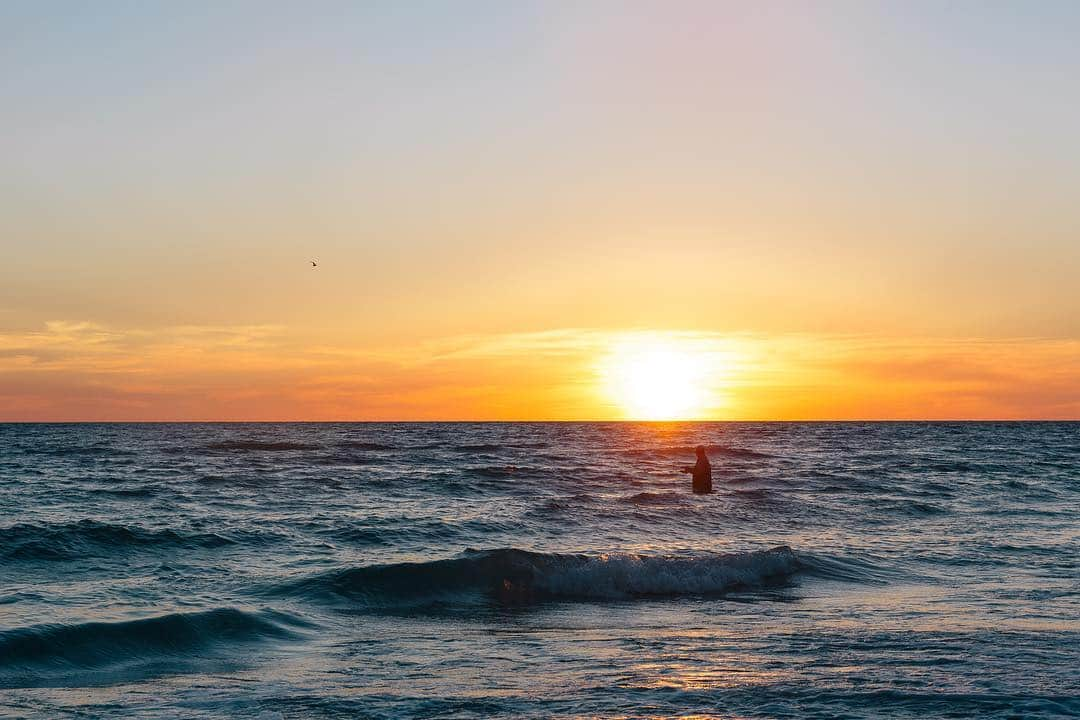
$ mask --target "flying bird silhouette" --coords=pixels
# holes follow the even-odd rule
[[[317,263],[313,260],[309,262],[311,262],[312,267],[317,267]]]

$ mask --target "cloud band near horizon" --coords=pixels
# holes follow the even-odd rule
[[[628,420],[617,400],[603,391],[602,360],[628,338],[648,337],[676,344],[688,352],[726,358],[708,387],[711,400],[700,419],[731,420],[1080,419],[1080,340],[1044,338],[898,338],[846,335],[724,333],[564,328],[540,332],[453,336],[425,342],[373,348],[312,342],[276,326],[178,326],[154,330],[109,327],[88,322],[54,321],[35,331],[0,333],[0,421],[277,421],[454,420]]]

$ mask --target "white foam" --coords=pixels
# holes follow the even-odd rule
[[[619,553],[592,557],[573,556],[564,558],[552,558],[536,569],[533,581],[534,589],[555,595],[614,598],[635,595],[666,595],[718,593],[741,588],[759,587],[788,577],[798,569],[798,562],[793,551],[785,546],[766,551],[721,555],[682,557],[661,557]]]

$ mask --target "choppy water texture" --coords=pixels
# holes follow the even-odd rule
[[[701,424],[294,424],[0,425],[0,715],[11,717],[269,718],[773,717],[1063,717],[1080,715],[1080,424]],[[709,446],[718,492],[695,497],[677,467],[691,463],[695,443]]]

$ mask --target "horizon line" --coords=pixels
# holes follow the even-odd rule
[[[877,418],[835,419],[825,418],[803,419],[689,419],[661,420],[639,419],[507,419],[387,420],[358,420],[354,419],[328,420],[0,420],[0,425],[135,424],[396,424],[656,424],[721,424],[840,423],[924,423],[1080,423],[1079,418]]]

